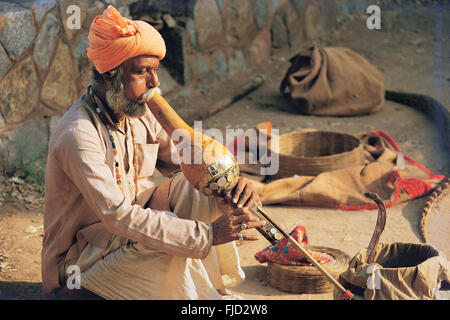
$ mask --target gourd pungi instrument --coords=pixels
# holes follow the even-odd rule
[[[239,166],[235,158],[227,148],[214,139],[194,130],[188,125],[182,119],[162,96],[158,91],[155,91],[152,98],[147,103],[148,107],[165,131],[172,137],[175,130],[181,130],[177,133],[182,133],[184,148],[177,148],[181,159],[188,159],[191,161],[180,161],[180,167],[188,182],[194,187],[207,196],[215,196],[222,197],[231,192],[238,182],[239,178]],[[363,299],[353,294],[345,288],[322,266],[291,236],[281,228],[258,206],[255,203],[249,210],[260,219],[266,221],[265,228],[256,229],[268,240],[273,244],[280,240],[281,235],[285,237],[337,288],[343,293],[345,299]],[[189,141],[189,145],[185,144]]]

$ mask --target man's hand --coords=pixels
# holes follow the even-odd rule
[[[257,218],[246,208],[235,208],[227,199],[218,200],[224,214],[221,217],[212,223],[213,229],[213,245],[223,244],[231,241],[238,240],[240,235],[242,235],[242,240],[249,240],[253,241],[259,239],[258,236],[245,234],[242,231],[241,225],[245,223],[247,229],[264,226],[266,221],[261,221]]]
[[[262,206],[260,198],[257,192],[256,186],[248,179],[244,177],[240,177],[239,181],[234,190],[234,194],[232,195],[228,194],[226,197],[227,200],[235,204],[239,208],[250,208],[256,202],[257,205]]]

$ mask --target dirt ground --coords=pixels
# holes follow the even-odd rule
[[[222,130],[233,127],[248,128],[260,122],[269,120],[282,133],[302,128],[311,128],[351,133],[380,129],[390,134],[404,152],[437,174],[449,175],[448,157],[435,142],[439,134],[431,122],[420,113],[408,107],[387,101],[382,111],[368,116],[345,118],[305,116],[293,113],[279,94],[278,89],[281,80],[289,65],[288,60],[298,48],[287,51],[281,51],[259,66],[221,85],[197,86],[183,101],[197,100],[196,109],[200,111],[217,97],[233,93],[234,88],[257,73],[264,73],[267,77],[264,85],[240,101],[204,121],[203,128],[217,128]],[[367,30],[364,16],[349,16],[339,26],[317,41],[320,45],[349,47],[364,56],[385,74],[387,89],[426,94],[435,98],[448,108],[450,100],[449,48],[450,20],[448,8],[426,7],[405,7],[382,13],[382,30]],[[22,185],[19,190],[6,200],[0,201],[0,299],[42,299],[41,288],[40,259],[43,231],[43,197]],[[308,230],[311,244],[334,248],[345,252],[351,257],[368,245],[377,217],[377,210],[347,211],[316,208],[304,208],[284,206],[266,206],[266,211],[288,232],[298,225],[304,225]],[[254,242],[245,242],[238,247],[242,265],[246,275],[245,281],[230,290],[248,299],[332,299],[332,293],[320,294],[294,294],[281,291],[270,286],[266,278],[266,265],[256,261],[253,254],[269,245],[265,239]],[[419,231],[420,214],[425,199],[417,199],[406,203],[396,205],[388,210],[387,223],[380,242],[397,242],[422,243]],[[4,182],[3,188],[14,188],[11,183]]]

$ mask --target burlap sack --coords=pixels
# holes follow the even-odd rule
[[[350,260],[348,270],[340,274],[338,281],[347,289],[358,295],[363,296],[367,300],[375,300],[436,299],[436,291],[443,281],[449,282],[449,273],[450,267],[447,259],[431,246],[422,244],[400,243],[392,243],[388,244],[378,244],[375,248],[375,259],[373,264],[367,264],[367,249],[363,249]],[[334,288],[333,296],[335,300],[342,300],[342,292]]]
[[[316,45],[290,58],[291,65],[281,83],[280,92],[284,94],[289,91],[288,95],[294,106],[300,113],[307,114],[329,116],[340,116],[363,115],[378,111],[383,107],[385,100],[385,80],[383,74],[363,57],[348,48],[331,47],[323,48]]]
[[[404,155],[391,137],[383,131],[374,131],[355,134],[362,142],[365,155],[365,161],[364,165],[355,164],[354,166],[343,169],[323,172],[315,176],[306,176],[299,172],[293,177],[277,179],[269,183],[261,183],[261,177],[254,174],[259,170],[252,170],[253,166],[259,169],[258,165],[240,165],[241,172],[250,178],[254,178],[258,192],[264,205],[275,204],[288,204],[300,206],[336,208],[347,210],[377,209],[376,205],[371,200],[364,197],[364,193],[370,191],[378,194],[387,207],[428,194],[445,176],[435,175],[427,169],[406,155]]]

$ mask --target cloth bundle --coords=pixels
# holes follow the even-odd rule
[[[366,263],[367,257],[367,249],[363,249],[355,255],[349,263],[348,269],[339,275],[338,281],[346,288],[368,300],[422,300],[437,299],[436,290],[445,282],[450,282],[449,274],[450,266],[448,260],[438,251],[431,246],[423,244],[401,243],[381,243],[374,248],[375,254],[375,259],[373,264]],[[342,293],[334,288],[334,300],[342,300]]]
[[[362,132],[354,135],[362,141],[365,157],[365,163],[342,169],[323,172],[315,176],[307,176],[298,171],[294,177],[280,178],[268,183],[260,182],[265,178],[258,175],[261,164],[248,164],[240,165],[241,173],[254,180],[263,205],[276,204],[285,204],[312,207],[322,207],[349,210],[377,209],[376,205],[371,200],[364,197],[364,192],[373,192],[379,195],[388,208],[397,203],[408,201],[428,194],[442,180],[447,177],[440,175],[436,175],[413,159],[403,154],[395,142],[386,132],[379,130],[369,132]]]
[[[255,258],[261,263],[268,262],[272,262],[284,265],[295,265],[308,266],[312,265],[300,251],[296,247],[291,244],[287,238],[283,238],[275,245],[269,246],[255,254]],[[320,263],[326,263],[332,260],[328,257],[322,256],[309,250],[308,235],[304,226],[296,226],[289,234],[309,253],[310,253],[313,258]]]
[[[280,86],[280,92],[288,95],[292,103],[300,113],[327,116],[350,116],[367,114],[378,111],[383,107],[385,100],[385,80],[383,74],[363,57],[348,48],[332,47],[321,48],[316,45],[297,54],[290,59],[291,64]]]

